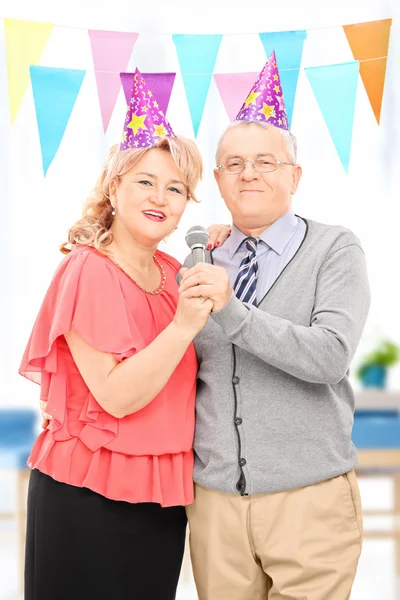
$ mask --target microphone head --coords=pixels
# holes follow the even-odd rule
[[[209,235],[206,229],[200,226],[192,226],[187,232],[185,238],[186,242],[190,249],[197,247],[201,247],[206,248],[209,242]]]

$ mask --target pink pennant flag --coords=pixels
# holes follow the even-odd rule
[[[234,73],[214,74],[214,78],[229,119],[230,122],[233,122],[239,110],[243,103],[243,99],[246,98],[254,83],[259,74],[256,72],[248,72],[244,73]]]
[[[93,30],[87,30],[90,38],[100,106],[104,130],[106,132],[112,115],[121,85],[120,78],[120,72],[126,70],[135,44],[138,37],[138,33],[117,32]]]

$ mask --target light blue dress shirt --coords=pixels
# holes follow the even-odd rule
[[[298,217],[291,210],[265,230],[258,238],[257,252],[256,254],[259,268],[257,283],[257,302],[260,302],[298,250],[304,238],[307,227],[305,221]],[[213,263],[226,269],[229,275],[232,288],[236,279],[240,264],[247,253],[246,245],[244,241],[248,237],[240,231],[237,227],[233,226],[231,235],[223,245],[212,252]]]

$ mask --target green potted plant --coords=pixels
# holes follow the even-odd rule
[[[400,347],[392,342],[386,340],[381,342],[375,350],[365,357],[357,371],[357,375],[364,387],[369,388],[385,388],[387,376],[387,369],[400,361]]]

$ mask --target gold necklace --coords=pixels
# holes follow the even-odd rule
[[[157,295],[161,293],[165,288],[166,281],[167,277],[163,267],[154,254],[153,259],[155,263],[158,268],[161,275],[161,280],[160,284],[156,290],[151,291],[147,290],[140,285],[115,259],[114,256],[111,259],[117,267],[127,275],[133,282],[136,286],[144,292],[151,295]]]

